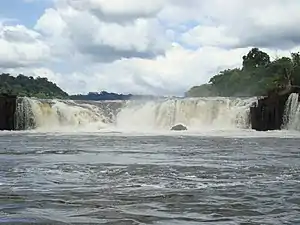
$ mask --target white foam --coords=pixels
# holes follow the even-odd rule
[[[147,136],[153,136],[186,137],[213,137],[236,138],[300,138],[300,132],[296,131],[283,130],[279,131],[269,131],[265,132],[250,130],[224,130],[190,131],[181,131],[177,132],[171,131],[156,131],[158,130],[140,132],[142,131],[131,131],[114,129],[104,130],[92,131],[85,131],[71,130],[61,131],[63,130],[55,131],[43,131],[39,130],[21,131],[1,131],[0,135],[29,135],[45,137],[48,136],[99,136],[99,138],[102,136],[138,137]]]

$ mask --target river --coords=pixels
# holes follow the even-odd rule
[[[183,224],[189,225],[200,224],[230,225],[235,224],[268,224],[272,225],[283,224],[300,224],[300,133],[296,130],[287,130],[267,132],[256,132],[247,128],[245,117],[239,113],[235,130],[226,119],[233,117],[224,116],[225,110],[214,112],[214,117],[219,123],[210,122],[210,129],[204,129],[208,124],[203,118],[208,118],[208,111],[199,117],[198,124],[204,125],[187,131],[175,132],[162,129],[170,119],[154,120],[150,111],[153,102],[143,112],[144,117],[139,117],[136,108],[119,113],[114,126],[98,129],[100,125],[94,126],[85,126],[85,129],[76,129],[69,118],[68,123],[61,124],[59,119],[42,114],[37,114],[39,127],[31,130],[11,132],[0,132],[0,223],[5,224],[152,224],[172,225]],[[188,110],[186,105],[179,108],[177,112],[183,112],[190,117],[195,108]],[[178,122],[183,118],[189,123],[188,117],[178,116],[171,120]],[[154,118],[162,118],[157,110]],[[48,119],[53,118],[53,129]],[[81,114],[81,118],[87,118],[87,114]],[[157,129],[153,129],[152,123],[156,124]],[[133,124],[132,129],[128,130],[129,124]],[[293,118],[298,113],[292,112]],[[218,108],[212,104],[214,110]],[[48,120],[43,122],[43,117]]]

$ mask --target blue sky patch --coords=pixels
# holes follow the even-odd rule
[[[22,24],[28,27],[33,27],[37,21],[43,13],[45,9],[50,7],[52,3],[50,2],[52,1],[40,1],[42,0],[35,1],[13,0],[0,0],[0,18],[11,19],[12,19],[17,23]]]

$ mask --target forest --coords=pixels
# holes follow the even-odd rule
[[[42,99],[50,99],[48,98],[63,99],[68,98],[68,94],[61,89],[55,84],[50,81],[46,78],[36,77],[38,78],[28,77],[21,74],[16,77],[9,75],[11,74],[4,73],[0,75],[0,94],[7,94],[21,96],[34,97]]]
[[[28,77],[21,74],[16,77],[6,73],[2,73],[0,76],[0,94],[5,94],[14,95],[22,97],[34,97],[42,99],[60,99],[83,100],[93,100],[97,101],[106,100],[126,100],[134,98],[137,99],[148,99],[155,98],[154,96],[134,95],[128,94],[128,95],[106,92],[107,91],[95,92],[90,92],[85,95],[80,94],[76,95],[69,95],[54,83],[50,81],[46,78],[36,77],[38,78]]]
[[[91,100],[95,101],[104,100],[127,100],[131,98],[133,96],[131,95],[125,95],[121,94],[111,93],[104,91],[103,91],[99,93],[97,92],[90,92],[86,95],[79,94],[77,95],[72,95],[71,94],[70,99],[75,100]]]
[[[237,97],[258,96],[266,95],[275,90],[286,89],[295,86],[300,86],[300,53],[291,53],[290,57],[285,57],[277,58],[271,62],[269,55],[257,48],[252,48],[248,53],[242,57],[242,67],[240,68],[227,69],[212,77],[207,84],[192,87],[192,88],[185,93],[185,97],[204,97],[221,96],[228,97],[233,96]]]
[[[95,101],[108,100],[120,100],[139,99],[144,99],[142,100],[149,99],[155,99],[159,98],[157,96],[147,95],[141,95],[123,94],[113,93],[105,91],[100,91],[102,92],[89,92],[88,94],[84,95],[80,94],[76,95],[72,95],[71,94],[70,99],[75,100],[91,100]]]

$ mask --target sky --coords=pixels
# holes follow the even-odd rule
[[[8,72],[14,75],[22,74],[35,77],[39,76],[48,78],[70,94],[91,92],[104,90],[112,92],[123,93],[165,95],[181,95],[192,86],[207,83],[209,79],[223,69],[241,67],[242,57],[253,47],[258,47],[269,54],[271,59],[280,56],[289,56],[291,52],[300,52],[300,31],[299,27],[300,15],[300,0],[176,0],[12,0],[8,1],[4,0],[0,3],[0,72]]]

